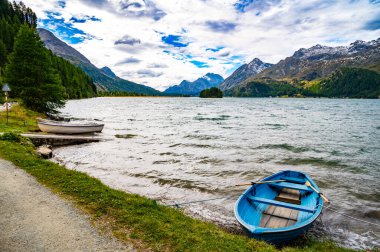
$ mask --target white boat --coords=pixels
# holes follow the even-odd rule
[[[101,132],[104,126],[104,124],[89,123],[83,124],[75,124],[60,122],[44,120],[42,121],[38,121],[38,125],[41,131],[49,133],[66,134],[81,134],[90,133]]]

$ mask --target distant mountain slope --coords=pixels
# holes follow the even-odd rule
[[[273,65],[274,64],[266,63],[262,62],[259,58],[254,58],[249,64],[245,64],[241,66],[236,70],[227,78],[225,80],[219,87],[220,89],[224,91],[232,88],[238,85],[248,78],[253,77],[264,70]]]
[[[211,73],[207,73],[206,75],[192,82],[190,82],[186,80],[182,81],[179,85],[172,86],[165,90],[164,93],[173,94],[194,95],[199,95],[199,94],[202,90],[217,86],[224,81],[224,79],[221,75]]]
[[[112,78],[116,78],[117,76],[110,68],[105,66],[106,67],[101,68],[100,70],[104,71],[102,72],[104,73],[110,77]]]
[[[57,38],[54,34],[47,30],[46,29],[38,28],[38,32],[40,36],[46,47],[52,51],[55,54],[63,58],[68,60],[74,64],[82,68],[94,81],[98,89],[102,90],[113,91],[124,91],[133,92],[151,95],[158,95],[162,93],[150,87],[142,85],[129,81],[123,79],[118,77],[108,68],[99,69],[95,66],[83,55],[76,50]]]
[[[358,67],[372,69],[376,69],[380,64],[380,37],[379,39],[367,42],[361,41],[357,41],[347,46],[331,47],[319,45],[316,45],[308,49],[302,48],[297,51],[290,57],[288,57],[275,65],[263,71],[256,76],[249,79],[251,80],[264,77],[268,77],[274,79],[291,79],[306,80],[308,81],[328,76],[329,75],[341,67]]]

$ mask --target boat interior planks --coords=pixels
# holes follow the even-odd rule
[[[269,205],[263,213],[262,217],[260,221],[260,227],[269,228],[276,228],[287,227],[295,224],[297,221],[299,211],[293,209],[281,207],[279,206]],[[291,189],[284,188],[275,199],[279,201],[296,204],[300,204],[301,203],[300,199],[300,195],[299,191]]]

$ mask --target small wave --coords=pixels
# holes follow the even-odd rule
[[[310,151],[312,151],[312,149],[305,147],[297,147],[284,143],[286,144],[266,144],[253,148],[254,149],[282,149],[296,153],[300,153]]]
[[[160,156],[171,155],[175,155],[175,153],[171,152],[164,152],[159,154]]]
[[[171,148],[176,147],[182,145],[179,143],[175,144],[168,146]]]
[[[202,148],[215,148],[211,145],[203,144],[194,144],[188,143],[190,144],[181,144],[186,147]]]
[[[372,192],[361,193],[351,192],[351,194],[355,196],[357,198],[363,200],[371,201],[376,202],[380,202],[380,193],[376,192],[370,193]],[[380,219],[380,216],[379,217]]]
[[[189,180],[179,179],[160,178],[156,178],[153,182],[162,185],[168,185],[180,188],[193,190],[197,190],[204,193],[215,193],[219,191],[219,189],[215,188],[198,185],[193,181]]]
[[[232,116],[226,115],[222,115],[215,117],[204,117],[200,115],[198,115],[193,118],[194,120],[203,121],[222,121],[227,120]]]
[[[379,220],[380,218],[380,210],[371,210],[366,212],[365,212],[363,217],[377,219]]]
[[[202,164],[214,164],[214,165],[218,164],[222,164],[223,162],[223,160],[212,158],[205,158],[197,163]]]
[[[284,124],[276,124],[267,123],[263,124],[263,126],[270,127],[272,129],[282,129],[288,127],[288,125]]]
[[[169,159],[171,160],[158,160],[153,162],[152,164],[172,164],[179,163],[182,161],[174,159]]]
[[[366,173],[366,170],[362,167],[351,166],[343,163],[341,161],[337,160],[326,160],[322,158],[288,158],[276,163],[279,163],[277,164],[294,165],[312,165],[320,167],[333,168],[339,168],[347,170],[353,173]]]
[[[205,135],[188,135],[184,137],[187,138],[192,139],[205,140],[210,140],[219,139],[219,136]]]
[[[128,139],[136,137],[138,135],[132,134],[116,134],[115,137],[118,138]]]

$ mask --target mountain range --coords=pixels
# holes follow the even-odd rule
[[[159,91],[147,86],[139,84],[120,78],[113,73],[112,70],[107,67],[100,69],[95,66],[83,55],[79,52],[56,37],[54,34],[47,30],[42,28],[38,28],[37,30],[41,39],[46,47],[50,50],[56,55],[61,57],[69,61],[83,70],[92,78],[98,90],[103,91],[123,91],[132,92],[151,95],[160,95],[161,93]]]
[[[225,91],[225,94],[233,96],[250,96],[293,95],[300,92],[306,95],[318,95],[325,96],[323,84],[327,81],[332,79],[336,82],[340,82],[341,79],[348,79],[340,74],[350,75],[350,82],[346,85],[354,85],[350,83],[356,83],[365,86],[367,85],[359,81],[363,77],[353,75],[353,73],[366,75],[376,79],[372,81],[369,79],[374,85],[368,87],[372,98],[380,95],[380,87],[376,86],[378,82],[376,75],[369,72],[380,73],[380,38],[369,42],[361,41],[357,41],[347,46],[332,47],[316,45],[306,49],[302,48],[298,50],[291,56],[286,58],[271,66],[265,68],[259,72],[252,72],[252,74],[242,76],[237,69],[220,87]],[[231,79],[233,80],[226,89],[226,82]],[[343,68],[352,69],[352,71],[341,71]],[[332,92],[338,96],[338,92]],[[319,90],[317,94],[313,91]],[[339,80],[336,76],[341,76]],[[360,69],[369,70],[364,71]]]
[[[207,73],[207,74],[200,78],[192,82],[185,80],[182,81],[179,85],[175,85],[170,87],[164,91],[164,93],[171,94],[191,95],[191,96],[195,95],[198,96],[201,91],[212,87],[216,87],[221,84],[224,80],[225,79],[221,76],[217,74],[211,73]]]
[[[380,71],[380,38],[366,42],[361,40],[352,43],[348,46],[329,47],[318,44],[309,48],[302,48],[298,50],[291,56],[281,60],[276,64],[266,63],[255,57],[250,63],[242,65],[224,80],[222,76],[213,73],[209,73],[193,82],[184,80],[179,84],[170,87],[162,93],[150,87],[119,78],[109,67],[97,68],[82,54],[56,37],[49,31],[39,28],[38,32],[46,47],[59,56],[82,68],[93,80],[99,91],[124,91],[152,95],[198,95],[202,90],[213,87],[219,87],[228,96],[264,96],[301,95],[312,96],[339,95],[338,84],[334,87],[333,83],[340,83],[344,79],[368,89],[360,93],[359,97],[369,96],[374,97],[380,96],[380,87],[377,89],[377,75]],[[359,75],[365,75],[367,81],[375,83],[371,86],[367,86]],[[350,88],[349,97],[356,95],[350,92],[356,88]],[[327,92],[325,83],[329,83],[329,92]],[[346,67],[350,70],[341,70]]]
[[[301,80],[307,80],[309,81],[329,75],[340,67],[362,67],[372,69],[376,69],[376,66],[379,66],[380,56],[380,37],[379,39],[367,42],[363,41],[357,41],[347,46],[331,47],[319,45],[319,44],[307,49],[302,48],[295,52],[292,56],[280,61],[274,66],[259,74],[257,77],[269,77],[275,79],[295,78]]]

